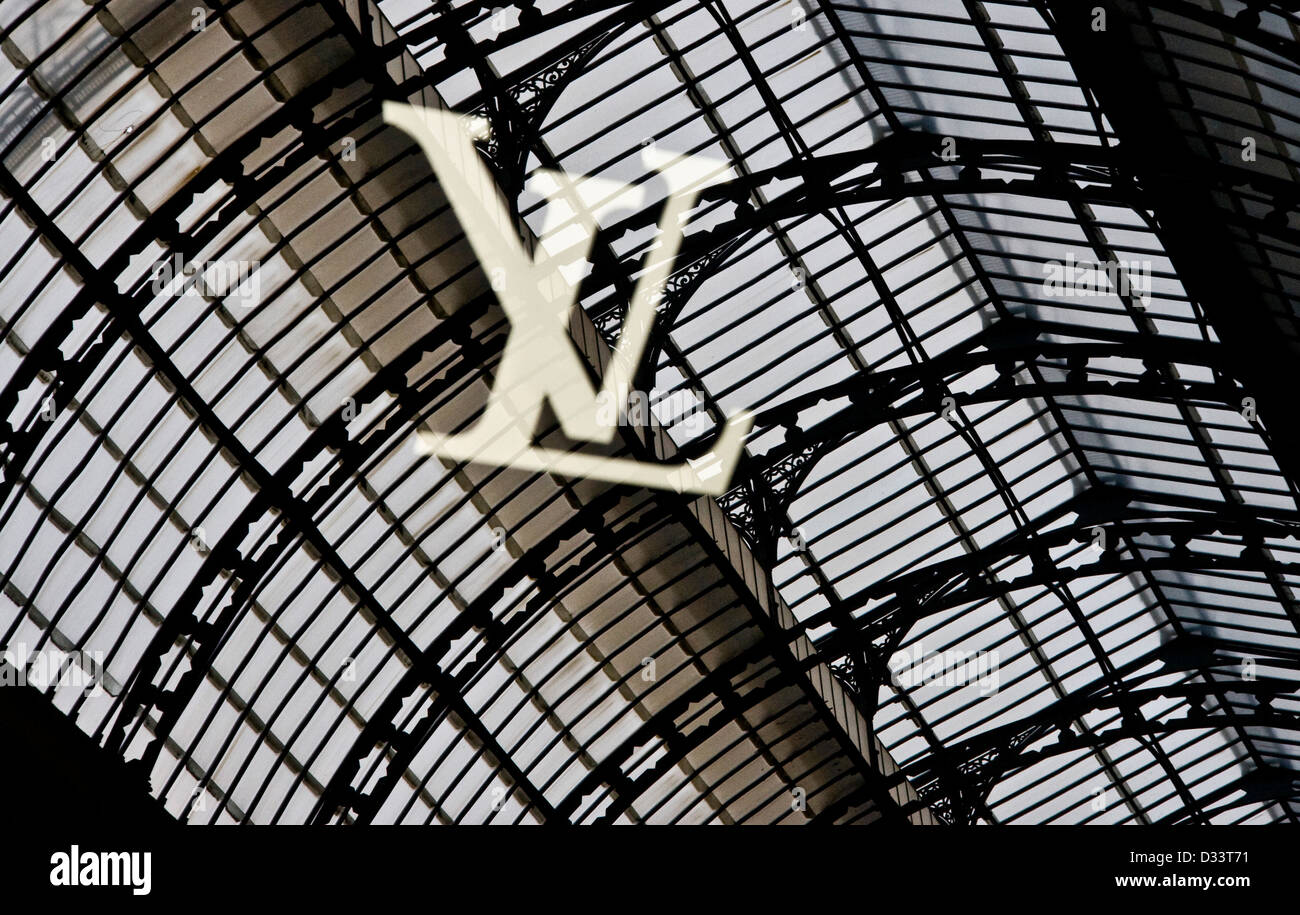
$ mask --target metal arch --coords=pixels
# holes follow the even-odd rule
[[[919,797],[932,798],[946,794],[947,803],[938,806],[952,813],[965,813],[964,822],[1004,777],[1058,755],[1112,744],[1120,740],[1198,729],[1259,726],[1277,727],[1300,731],[1300,715],[1271,711],[1270,700],[1291,688],[1286,681],[1253,680],[1188,682],[1152,687],[1142,687],[1141,683],[1176,671],[1168,667],[1134,680],[1124,679],[1118,689],[1103,679],[1026,717],[985,732],[903,767],[903,772],[917,787]],[[1113,709],[1121,712],[1120,724],[1089,734],[1077,734],[1065,724],[1088,713]],[[1246,713],[1225,704],[1221,713],[1212,715],[1198,710],[1205,699],[1228,692],[1256,697],[1258,710]],[[1150,720],[1141,715],[1139,707],[1161,698],[1187,701],[1190,710],[1186,718]],[[1135,671],[1151,662],[1151,655],[1124,666],[1125,671]],[[1027,748],[1057,732],[1057,742],[1033,750]],[[1195,676],[1199,668],[1188,670]]]
[[[978,195],[982,193],[1018,194],[1031,197],[1138,206],[1145,202],[1146,189],[1133,179],[1133,163],[1117,149],[1078,143],[1042,143],[1035,140],[998,140],[960,137],[953,160],[942,156],[943,137],[918,128],[902,128],[859,151],[808,156],[755,172],[702,190],[699,205],[730,202],[740,208],[731,221],[718,224],[706,237],[686,238],[678,262],[690,262],[708,253],[720,240],[794,216],[818,212],[842,204],[894,200],[909,196]],[[1177,162],[1160,166],[1160,178],[1225,189],[1252,188],[1283,206],[1300,207],[1294,187],[1280,179],[1223,163]],[[749,194],[770,184],[796,180],[798,184],[759,207],[743,205]],[[633,213],[606,228],[617,236],[653,225],[654,213]],[[836,183],[837,179],[870,165],[873,171]],[[985,168],[1026,177],[985,177]],[[1278,227],[1277,231],[1300,238],[1300,230]],[[946,177],[929,177],[932,171],[947,171]],[[595,271],[593,281],[604,279]]]
[[[1182,636],[1118,668],[1116,677],[1104,677],[1035,713],[942,749],[903,767],[902,774],[917,783],[920,796],[938,799],[939,814],[951,822],[959,812],[968,816],[1003,776],[1063,752],[1094,749],[1128,737],[1136,739],[1186,729],[1269,726],[1297,729],[1300,717],[1271,710],[1271,700],[1289,690],[1290,682],[1279,680],[1211,680],[1205,675],[1212,669],[1234,664],[1237,660],[1217,653],[1219,648],[1232,647],[1204,637]],[[1114,708],[1121,710],[1121,726],[1094,733],[1074,733],[1068,724],[1088,712]],[[1186,700],[1189,709],[1187,718],[1158,721],[1146,720],[1137,709],[1142,705],[1160,698]],[[1225,698],[1228,692],[1256,697],[1258,711],[1246,716]],[[1201,683],[1186,681],[1154,687],[1142,686],[1149,681],[1180,672],[1207,678]],[[1056,731],[1061,735],[1057,744],[1030,751],[1025,748]],[[1225,713],[1211,717],[1201,709],[1201,703],[1213,696]],[[1129,676],[1158,662],[1161,668],[1143,675]],[[1190,793],[1183,793],[1189,809],[1195,809]],[[1300,657],[1284,663],[1300,666]]]
[[[1100,393],[1148,399],[1194,393],[1214,402],[1238,402],[1247,391],[1228,382],[1232,368],[1225,370],[1221,352],[1211,344],[1172,342],[1131,335],[1129,341],[1079,342],[1048,342],[999,347],[990,343],[991,334],[972,337],[963,351],[948,351],[924,364],[859,374],[821,389],[801,395],[756,415],[755,428],[769,429],[781,426],[796,431],[787,443],[764,454],[762,462],[775,462],[787,459],[811,443],[859,431],[878,421],[877,416],[939,413],[942,405],[937,393],[949,377],[995,366],[1000,378],[975,391],[952,393],[956,406],[1007,399]],[[1140,359],[1148,370],[1134,381],[1089,380],[1088,361],[1108,357]],[[1179,382],[1166,379],[1159,364],[1188,364],[1212,368],[1221,380],[1216,382]],[[800,412],[840,398],[850,400],[853,405],[807,429],[799,425]],[[1067,375],[1065,381],[1019,383],[1014,376],[1031,366],[1056,369]],[[1037,359],[1058,359],[1062,365],[1042,365]],[[993,332],[1011,322],[1003,321],[990,327]],[[761,467],[758,457],[747,462]],[[1033,321],[1022,325],[1032,332]]]
[[[386,435],[371,435],[364,443],[348,442],[342,406],[315,430],[282,469],[273,476],[240,447],[235,453],[243,467],[255,477],[261,488],[236,522],[212,547],[193,585],[165,619],[145,657],[162,658],[176,637],[190,635],[189,648],[198,642],[204,647],[191,658],[191,674],[181,681],[185,692],[165,697],[180,710],[212,660],[215,650],[275,561],[299,536],[319,552],[326,566],[336,572],[409,660],[419,652],[404,631],[394,624],[313,522],[320,501],[332,491],[326,486],[307,498],[293,496],[290,489],[311,457],[330,449],[339,452],[329,468],[330,480],[345,478],[369,453],[402,429],[401,418],[414,419],[421,405],[476,369],[474,362],[464,358],[447,369],[436,382],[412,397],[401,385],[408,366],[403,362],[393,363],[359,392],[358,403],[367,403],[385,390],[400,390],[397,415],[390,417]],[[230,603],[216,620],[200,624],[191,612],[205,588],[223,568],[240,581]],[[276,510],[283,526],[280,536],[254,560],[240,555],[239,547],[252,522],[269,510]],[[142,710],[141,701],[156,701],[153,687],[145,681],[134,681],[119,710],[118,722],[108,740],[126,746],[125,726]],[[411,355],[433,348],[463,331],[478,309],[467,308],[438,326]],[[172,723],[166,713],[154,727],[155,740],[150,750],[155,756]],[[136,671],[147,672],[150,664],[144,662]],[[218,434],[223,426],[210,426]]]
[[[1242,510],[1229,514],[1170,504],[1161,508],[1139,508],[1131,503],[1151,501],[1152,495],[1136,490],[1105,487],[1084,491],[1036,519],[1031,527],[1007,536],[977,552],[941,561],[882,581],[842,600],[838,605],[808,616],[800,625],[807,632],[829,623],[850,629],[826,636],[816,644],[824,659],[835,660],[843,655],[837,645],[847,646],[860,639],[872,640],[892,630],[886,623],[909,624],[930,613],[905,613],[906,601],[943,600],[946,607],[987,596],[983,570],[1008,559],[1037,555],[1034,572],[1020,580],[1014,589],[1055,581],[1047,550],[1088,543],[1091,530],[1101,527],[1121,542],[1142,535],[1170,536],[1175,548],[1164,558],[1122,560],[1112,551],[1103,551],[1099,562],[1061,571],[1064,578],[1093,574],[1111,574],[1114,563],[1151,563],[1146,568],[1259,570],[1271,566],[1258,555],[1258,545],[1266,538],[1300,537],[1300,513],[1269,518]],[[1191,540],[1216,534],[1235,534],[1243,539],[1243,555],[1231,561],[1226,557],[1193,553],[1185,547]],[[850,622],[849,615],[873,602],[885,601],[869,616]],[[1049,527],[1072,513],[1079,517],[1074,524]],[[954,590],[954,584],[962,582],[976,593]]]
[[[949,377],[992,366],[998,368],[999,378],[977,391],[950,395],[954,407],[1016,399],[1102,394],[1151,400],[1193,397],[1206,401],[1238,404],[1246,392],[1226,382],[1182,382],[1164,377],[1159,364],[1190,364],[1210,366],[1219,374],[1220,353],[1212,345],[1159,340],[1133,335],[1103,342],[1019,343],[1056,327],[1026,319],[1002,319],[970,339],[962,350],[949,351],[922,364],[858,375],[794,399],[756,415],[755,430],[786,427],[786,440],[760,456],[747,455],[738,469],[736,484],[721,501],[763,556],[771,558],[777,536],[791,531],[786,512],[814,465],[848,438],[891,419],[941,412],[940,393]],[[1088,361],[1109,356],[1141,359],[1149,370],[1134,382],[1088,379]],[[1031,365],[1047,369],[1038,360],[1058,360],[1066,381],[1020,383],[1015,376]],[[811,426],[800,422],[800,412],[846,398],[851,405]]]
[[[1132,190],[1111,180],[1115,161],[1097,148],[1083,144],[1062,145],[1058,151],[1030,141],[965,140],[959,158],[950,162],[941,158],[942,137],[915,129],[901,130],[860,151],[809,156],[747,174],[724,184],[703,189],[698,205],[733,204],[735,215],[706,232],[687,235],[677,261],[685,266],[674,275],[675,282],[693,292],[701,280],[725,263],[728,248],[785,219],[822,213],[835,206],[949,193],[976,194],[989,191],[1055,198],[1080,193],[1093,202],[1123,201]],[[615,237],[653,225],[654,213],[633,213],[607,227],[606,231]],[[984,178],[977,164],[993,165],[1032,170],[1032,175],[1024,180]],[[749,202],[752,195],[769,184],[796,180],[799,184],[758,207]],[[942,167],[954,172],[950,178],[905,180],[909,174]],[[873,172],[840,185],[832,185],[835,178],[867,166],[876,166]],[[594,268],[591,279],[594,284],[610,281],[605,272],[625,269],[619,264]],[[1089,190],[1080,189],[1069,181],[1073,178],[1089,180]],[[615,321],[607,310],[594,315],[599,321]],[[683,303],[674,301],[674,311],[680,311]],[[679,292],[670,280],[669,292]]]
[[[1250,557],[1226,557],[1189,551],[1186,555],[1173,555],[1162,558],[1108,558],[1105,553],[1096,562],[1067,569],[1044,567],[1014,579],[992,583],[973,581],[958,590],[938,593],[938,589],[923,591],[920,606],[895,598],[885,601],[871,613],[855,621],[855,630],[830,635],[819,645],[824,661],[837,657],[846,649],[842,645],[878,635],[904,623],[913,623],[917,620],[966,603],[997,597],[1028,588],[1041,588],[1095,576],[1113,576],[1163,570],[1188,571],[1232,571],[1267,572],[1277,570],[1300,575],[1300,562],[1281,563]],[[860,592],[843,601],[849,609],[862,609],[872,598]]]
[[[914,781],[920,803],[924,803],[947,823],[970,825],[984,815],[989,795],[1006,776],[1062,754],[1109,747],[1121,741],[1157,737],[1193,730],[1217,730],[1232,728],[1266,727],[1300,732],[1300,723],[1295,715],[1273,712],[1233,712],[1221,714],[1124,724],[1087,735],[1062,732],[1062,740],[1042,749],[1023,750],[1027,740],[1015,739],[1005,748],[992,748],[959,767],[960,776],[955,792],[944,779],[924,781],[918,776]],[[1214,796],[1195,797],[1195,807],[1183,806],[1177,815],[1207,826],[1218,811],[1209,808]]]
[[[1188,730],[1260,726],[1300,731],[1300,715],[1271,710],[1271,700],[1291,688],[1289,682],[1268,679],[1225,681],[1187,682],[1151,687],[1141,686],[1146,681],[1184,671],[1197,676],[1207,668],[1232,664],[1233,658],[1208,656],[1191,665],[1166,663],[1155,672],[1133,678],[1126,677],[1162,659],[1165,652],[1159,649],[1123,666],[1125,677],[1117,687],[1105,677],[1027,716],[957,743],[948,744],[900,769],[897,779],[908,779],[917,789],[919,802],[926,804],[948,823],[973,823],[977,817],[993,821],[985,800],[1003,777],[1060,754],[1108,746],[1121,740]],[[1185,719],[1147,720],[1136,711],[1143,705],[1161,698],[1187,700],[1191,710]],[[1120,725],[1092,733],[1076,734],[1067,724],[1086,714],[1115,708],[1122,712]],[[1225,692],[1256,697],[1259,710],[1246,713],[1221,702]],[[1225,711],[1215,715],[1199,712],[1201,702],[1210,697],[1218,697]],[[1058,732],[1058,742],[1032,750],[1028,747]]]
[[[918,389],[929,393],[949,377],[989,366],[997,367],[1000,378],[992,384],[1005,390],[1014,386],[1007,380],[1038,357],[1062,361],[1064,365],[1037,367],[1058,369],[1077,379],[1074,383],[1085,384],[1089,360],[1113,357],[1141,361],[1147,370],[1142,376],[1148,384],[1159,379],[1159,365],[1191,364],[1212,368],[1220,378],[1235,378],[1236,367],[1224,366],[1223,352],[1212,343],[1154,338],[1126,332],[1106,332],[1099,329],[1068,328],[1058,323],[1025,318],[1003,318],[967,339],[962,345],[932,358],[928,365],[911,365],[857,374],[828,386],[798,396],[759,413],[755,423],[767,427],[796,423],[800,412],[824,402],[846,397],[856,401],[892,395],[897,400]],[[1079,339],[1075,342],[1039,340],[1043,333],[1068,334]]]
[[[1200,801],[1207,806],[1228,796],[1237,791],[1242,791],[1244,796],[1236,801],[1231,801],[1219,807],[1206,810],[1207,815],[1216,815],[1247,804],[1256,804],[1262,802],[1295,802],[1300,799],[1300,775],[1293,769],[1270,765],[1256,767],[1245,773],[1238,779],[1210,793]],[[1162,825],[1178,824],[1188,819],[1196,819],[1197,811],[1185,807],[1171,813],[1158,822]]]
[[[872,384],[867,382],[860,407],[847,408],[841,413],[795,434],[761,458],[750,461],[745,473],[782,482],[780,507],[785,508],[798,489],[786,486],[785,481],[790,475],[789,462],[797,462],[800,482],[807,475],[813,464],[845,439],[891,419],[928,414],[940,414],[943,404],[937,396],[923,391],[902,404],[888,404],[889,395],[870,390]],[[1001,379],[973,392],[959,392],[950,396],[953,408],[1013,400],[1097,394],[1151,401],[1176,400],[1181,397],[1198,401],[1239,407],[1246,390],[1221,383],[1165,381],[1159,378],[1129,382],[1104,380],[1018,383],[1009,372]],[[780,421],[765,428],[792,427],[788,422]],[[996,364],[1005,362],[999,357]]]
[[[524,38],[543,19],[530,3],[517,3],[525,12],[520,25],[484,42],[473,43],[467,27],[467,5],[455,8],[452,15],[439,15],[428,25],[445,49],[445,65],[467,65],[477,77],[481,89],[470,96],[470,112],[486,116],[493,129],[482,150],[510,206],[517,211],[517,198],[523,188],[528,155],[536,144],[547,115],[565,88],[599,52],[637,20],[631,16],[591,36],[558,48],[544,62],[530,61],[528,73],[496,74],[488,59],[489,54]],[[432,70],[426,71],[425,79],[432,85],[437,81]],[[546,18],[546,29],[554,28],[554,14]],[[392,53],[401,48],[400,43],[388,52]]]

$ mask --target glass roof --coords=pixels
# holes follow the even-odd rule
[[[1299,17],[1270,3],[1117,3],[1100,33],[1132,50],[1163,112],[1144,125],[1103,80],[1086,37],[1096,26],[1057,2],[795,2],[611,3],[242,2],[222,6],[17,0],[0,10],[0,231],[4,477],[0,487],[0,645],[89,665],[102,688],[42,687],[83,730],[140,767],[169,811],[191,822],[973,822],[1022,823],[1295,822],[1300,618],[1294,588],[1300,506],[1278,354],[1294,346],[1300,239],[1292,226],[1300,96]],[[550,246],[585,206],[600,226],[570,331],[593,372],[607,365],[635,279],[653,246],[668,183],[643,166],[646,147],[718,160],[690,217],[640,376],[652,410],[622,430],[612,453],[659,461],[699,452],[739,409],[757,416],[729,492],[715,500],[422,457],[411,448],[416,429],[462,430],[486,401],[509,325],[420,149],[381,119],[382,99],[487,116],[494,139],[481,150],[530,244]],[[1186,240],[1192,206],[1214,226],[1221,256],[1209,264]],[[568,210],[549,200],[544,171],[569,174]]]

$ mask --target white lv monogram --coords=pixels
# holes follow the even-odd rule
[[[493,283],[511,326],[486,410],[471,428],[453,436],[420,430],[416,451],[445,458],[683,492],[718,495],[726,490],[752,422],[748,411],[730,417],[712,451],[700,458],[669,464],[536,447],[533,442],[543,405],[548,399],[565,435],[574,440],[607,445],[614,437],[614,425],[602,419],[601,401],[626,404],[636,367],[642,358],[655,315],[655,300],[668,276],[683,236],[682,217],[692,208],[705,181],[719,170],[719,162],[699,157],[677,157],[647,147],[642,153],[647,165],[659,171],[670,189],[659,227],[659,241],[648,254],[599,392],[594,387],[568,330],[578,284],[560,268],[588,255],[598,228],[586,206],[573,206],[572,222],[579,231],[579,240],[562,253],[550,253],[540,244],[534,257],[526,251],[501,193],[472,144],[488,136],[487,120],[386,101],[382,111],[385,123],[402,129],[420,144],[485,273],[503,281]],[[586,177],[584,185],[607,193],[626,189],[616,182]],[[567,179],[564,174],[542,169],[541,177],[560,188]],[[548,230],[562,218],[554,196],[547,213]]]

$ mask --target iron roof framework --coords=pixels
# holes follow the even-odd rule
[[[1294,822],[1296,815],[1296,433],[1287,422],[1296,294],[1297,16],[1283,4],[1179,1],[1094,7],[1052,2],[798,3],[257,3],[170,5],[62,2],[5,8],[3,138],[4,327],[3,644],[103,652],[102,696],[49,685],[51,699],[99,741],[132,761],[170,810],[193,821]],[[733,489],[715,502],[413,458],[413,428],[467,425],[484,398],[507,325],[417,150],[378,118],[384,97],[487,114],[495,136],[483,153],[534,235],[545,211],[527,179],[538,166],[643,185],[652,205],[604,214],[573,337],[598,374],[656,224],[661,189],[638,164],[645,144],[722,159],[729,180],[704,190],[667,289],[640,387],[655,391],[654,416],[623,433],[619,451],[656,459],[701,446],[736,407],[759,415]],[[256,260],[262,293],[249,309],[220,294],[172,297],[150,288],[151,266],[179,255],[187,261]],[[1150,296],[1119,288],[1052,296],[1043,269],[1066,257],[1150,265]],[[991,659],[978,677],[901,677],[907,657]]]

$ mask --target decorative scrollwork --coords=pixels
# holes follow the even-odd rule
[[[544,69],[526,78],[513,86],[509,90],[523,112],[534,116],[542,107],[549,107],[553,95],[561,86],[574,68],[582,63],[608,40],[607,34],[596,37],[554,62]]]
[[[728,239],[669,276],[665,283],[663,292],[656,306],[657,319],[660,325],[659,334],[666,333],[671,327],[692,293],[702,280],[727,258],[739,243],[739,239]],[[615,342],[622,325],[623,312],[615,308],[594,318],[594,323],[612,346]],[[653,358],[653,349],[647,358]]]

